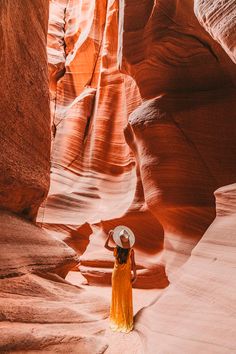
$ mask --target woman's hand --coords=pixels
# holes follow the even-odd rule
[[[115,231],[111,230],[108,232],[108,236],[105,243],[104,247],[110,251],[113,251],[114,249],[114,247],[110,247],[108,244],[114,232]]]
[[[114,230],[110,230],[108,233],[109,238],[111,238],[114,233]]]

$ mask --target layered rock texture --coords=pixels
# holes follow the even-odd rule
[[[188,1],[167,3],[163,1],[151,2],[145,1],[135,6],[136,23],[131,21],[130,17],[134,12],[133,1],[124,1],[120,19],[120,40],[119,61],[121,70],[134,77],[139,87],[141,95],[145,102],[130,115],[129,124],[126,129],[127,142],[132,146],[136,146],[133,150],[139,165],[145,200],[149,208],[164,227],[164,244],[165,252],[164,259],[168,273],[174,271],[187,260],[193,247],[197,244],[206,229],[214,218],[215,208],[213,192],[219,187],[234,182],[236,170],[235,156],[236,150],[235,96],[236,92],[235,87],[236,67],[222,49],[200,26],[193,12],[193,3]],[[144,6],[148,13],[143,17]],[[137,35],[143,39],[136,41]]]
[[[1,246],[0,265],[0,353],[37,351],[87,353],[103,351],[108,347],[100,332],[104,331],[107,308],[107,304],[97,296],[87,296],[83,290],[67,282],[62,277],[79,262],[76,253],[63,242],[50,236],[35,224],[37,210],[47,194],[49,186],[50,156],[50,118],[46,45],[49,3],[45,0],[19,1],[3,0],[0,7],[0,24],[1,69],[0,140],[1,145],[0,164],[0,242]]]
[[[137,286],[150,287],[162,286],[168,282],[163,280],[164,268],[157,260],[163,245],[163,233],[161,225],[146,208],[143,196],[141,182],[137,180],[134,155],[125,140],[124,131],[129,115],[141,102],[139,91],[133,79],[119,72],[117,59],[118,41],[118,1],[58,1],[50,1],[50,11],[48,35],[48,54],[50,81],[52,133],[51,186],[47,200],[42,205],[37,220],[50,234],[59,237],[81,254],[81,272],[92,283],[110,284],[113,258],[103,247],[108,227],[113,227],[122,222],[133,228],[138,217],[145,222],[142,232],[140,229],[137,244],[139,252],[137,261],[140,269],[140,277]],[[145,246],[146,237],[150,238],[150,247]],[[89,235],[91,243],[85,254],[85,249],[89,242]],[[97,226],[91,228],[88,224]]]
[[[35,219],[38,208],[46,196],[49,188],[49,175],[50,163],[49,159],[50,149],[50,127],[49,122],[50,116],[48,100],[47,60],[45,47],[48,19],[48,2],[38,0],[32,3],[28,2],[24,6],[22,2],[2,1],[0,9],[1,27],[1,66],[2,70],[0,84],[1,97],[0,112],[1,117],[0,122],[1,155],[0,162],[0,207],[24,215],[28,218]],[[29,31],[30,27],[36,31]],[[28,15],[24,16],[26,10]]]
[[[195,0],[194,2],[195,8],[194,6],[195,13],[199,21],[203,26],[211,35],[214,39],[220,43],[232,60],[236,63],[236,4],[234,0],[223,0],[225,1],[217,0],[212,1],[208,0]]]
[[[137,330],[144,341],[143,353],[154,353],[153,348],[158,348],[156,353],[171,353],[174,349],[174,353],[234,353],[236,348],[235,335],[236,335],[235,300],[236,278],[235,266],[236,206],[236,183],[216,190],[216,200],[217,216],[193,251],[191,257],[179,271],[177,277],[158,301],[154,303],[148,308],[142,310],[136,316]]]
[[[3,0],[0,7],[1,89],[5,94],[1,98],[0,134],[2,151],[0,158],[0,241],[1,245],[0,268],[0,352],[50,352],[130,354],[197,353],[230,354],[236,351],[235,315],[236,291],[235,255],[236,185],[236,98],[235,31],[235,6],[233,1],[95,0],[39,0],[14,3],[10,0]],[[135,251],[138,276],[134,291],[135,328],[130,334],[109,334],[108,323],[111,275],[114,257],[103,247],[108,230],[121,223],[132,228],[136,236]],[[79,284],[81,277],[90,285]]]
[[[126,132],[127,141],[133,149],[139,165],[145,200],[149,209],[160,222],[164,230],[164,246],[163,259],[170,284],[160,299],[136,316],[137,329],[144,340],[144,352],[153,353],[153,347],[159,353],[173,352],[180,353],[210,352],[215,353],[235,352],[236,344],[232,330],[235,326],[235,319],[232,315],[235,298],[235,273],[232,257],[235,251],[233,224],[235,184],[217,191],[217,218],[209,228],[215,213],[214,191],[219,187],[235,182],[236,170],[236,157],[235,87],[236,67],[220,46],[202,29],[194,15],[192,1],[170,1],[144,1],[136,5],[131,1],[122,1],[120,21],[120,40],[119,61],[121,70],[135,78],[144,102],[130,116]],[[211,7],[217,12],[217,6],[213,6],[214,0]],[[130,20],[135,15],[136,22]]]
[[[47,200],[38,217],[38,221],[45,224],[80,225],[86,222],[95,223],[105,218],[113,218],[123,214],[132,201],[135,190],[136,181],[135,164],[134,159],[125,140],[123,129],[127,123],[128,116],[140,101],[138,90],[133,80],[129,77],[118,72],[117,61],[118,19],[118,2],[109,0],[95,1],[66,1],[58,0],[50,2],[50,12],[48,36],[48,54],[51,92],[53,144],[52,149],[52,155],[51,186]]]

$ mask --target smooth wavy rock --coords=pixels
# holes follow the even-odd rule
[[[120,218],[101,222],[102,223],[92,226],[93,232],[90,236],[88,246],[83,254],[80,258],[80,262],[79,269],[81,273],[87,280],[90,284],[94,284],[98,286],[105,285],[111,285],[111,275],[114,264],[114,258],[113,253],[104,248],[105,241],[109,230],[113,229],[118,225],[125,225],[131,228],[134,232],[136,236],[135,249],[135,260],[137,268],[137,272],[138,278],[133,287],[147,289],[155,288],[158,289],[164,288],[169,284],[165,272],[165,268],[161,258],[163,247],[163,229],[159,223],[147,208],[143,206],[142,209],[130,211]]]
[[[39,206],[46,196],[49,188],[50,150],[50,121],[46,43],[46,39],[48,19],[48,1],[40,0],[22,2],[7,0],[1,2],[0,11],[1,33],[0,45],[1,57],[1,72],[0,89],[1,93],[0,116],[0,140],[1,144],[0,165],[0,207],[26,216],[31,219],[35,218]]]
[[[235,90],[221,92],[189,93],[168,95],[147,101],[131,114],[126,135],[137,146],[136,155],[139,163],[145,198],[148,207],[160,222],[164,230],[164,260],[168,274],[174,271],[187,260],[193,247],[198,243],[206,229],[214,219],[215,209],[213,193],[218,187],[235,181],[236,169],[235,159],[236,153],[236,142]],[[225,118],[227,114],[227,123]]]
[[[43,230],[37,226],[11,213],[2,211],[0,215],[0,240],[1,246],[0,269],[0,278],[18,276],[29,272],[42,271],[52,271],[61,275],[66,275],[69,269],[73,268],[78,262],[78,257],[74,251],[63,242],[50,236]]]
[[[212,1],[208,0],[194,0],[194,10],[197,17],[202,26],[208,31],[215,40],[219,42],[224,49],[233,61],[236,63],[236,5],[235,0],[216,0]]]
[[[137,2],[133,0],[122,0],[120,11],[119,50],[119,66],[123,72],[132,76],[138,85],[142,98],[153,98],[168,92],[201,91],[216,90],[235,85],[236,79],[236,67],[222,48],[199,24],[193,10],[193,1],[185,0],[181,1],[149,0],[144,0]]]
[[[236,168],[235,158],[236,148],[235,83],[236,67],[218,44],[201,28],[193,12],[193,3],[188,1],[168,3],[164,1],[142,1],[134,6],[134,2],[124,0],[121,7],[119,39],[119,63],[122,70],[135,78],[144,102],[131,114],[125,134],[138,162],[144,191],[144,197],[148,207],[160,222],[164,229],[164,249],[163,258],[168,276],[179,268],[189,257],[192,249],[199,241],[215,215],[214,191],[221,186],[235,182]],[[137,21],[130,20],[134,15]]]
[[[0,281],[0,330],[1,334],[0,343],[0,353],[11,352],[33,353],[38,352],[63,353],[67,352],[88,354],[93,352],[98,353],[104,352],[109,345],[104,337],[107,321],[108,305],[104,299],[96,294],[88,296],[87,292],[83,289],[73,285],[52,273],[43,273],[39,272],[36,274],[27,274],[8,279],[4,279]]]
[[[135,163],[134,158],[125,140],[123,129],[127,123],[129,113],[140,103],[140,96],[136,85],[132,78],[119,73],[117,63],[118,13],[118,1],[110,0],[96,0],[69,1],[55,0],[50,2],[50,12],[48,38],[48,53],[51,95],[53,142],[52,151],[51,186],[47,200],[42,205],[37,221],[49,229],[57,225],[73,227],[77,227],[86,223],[96,223],[103,219],[108,219],[120,216],[125,212],[131,203],[135,192],[136,184]]]
[[[236,297],[235,293],[236,285],[235,259],[236,239],[236,184],[220,188],[216,192],[216,202],[217,216],[193,251],[191,257],[180,270],[177,277],[168,288],[161,298],[152,305],[140,311],[136,316],[136,328],[144,342],[143,353],[153,353],[153,347],[156,353],[173,352],[182,354],[207,352],[217,354],[225,353],[230,354],[236,351],[236,326],[235,311]]]
[[[104,248],[105,241],[109,230],[113,229],[118,225],[125,225],[131,228],[135,234],[135,261],[137,268],[137,272],[138,278],[133,287],[148,289],[152,288],[161,289],[166,287],[169,283],[165,272],[165,267],[162,258],[164,235],[163,229],[159,222],[147,207],[144,197],[142,182],[140,176],[138,164],[136,160],[137,177],[136,192],[130,208],[121,217],[110,220],[104,220],[100,223],[91,225],[92,230],[88,235],[89,242],[87,248],[80,258],[80,264],[78,268],[81,273],[87,280],[89,284],[102,285],[111,285],[111,276],[114,264],[114,259],[113,254]],[[76,238],[79,246],[80,236]],[[132,144],[132,148],[136,149]]]
[[[50,159],[50,125],[46,46],[46,40],[48,9],[48,2],[44,0],[18,1],[1,1],[0,10],[1,29],[0,33],[1,61],[1,75],[0,86],[2,95],[0,109],[1,116],[0,123],[1,152],[0,157],[0,243],[1,247],[0,258],[0,353],[25,352],[63,352],[78,353],[104,352],[108,346],[102,337],[105,327],[107,305],[103,298],[85,294],[83,290],[70,284],[57,274],[64,275],[77,263],[77,256],[74,251],[58,239],[50,237],[46,232],[27,219],[34,220],[39,206],[48,191]]]

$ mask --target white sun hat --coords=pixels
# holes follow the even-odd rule
[[[135,236],[133,232],[132,232],[130,228],[126,227],[127,226],[119,225],[121,226],[117,226],[114,230],[113,237],[114,242],[119,246],[123,248],[122,241],[121,243],[120,236],[123,234],[124,230],[126,235],[123,235],[128,238],[129,238],[130,247],[132,247],[134,245],[135,241]]]

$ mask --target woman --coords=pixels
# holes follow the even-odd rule
[[[134,236],[131,230],[125,227],[119,227],[114,230],[110,230],[104,247],[113,252],[115,260],[112,276],[112,298],[110,310],[110,328],[114,331],[126,332],[127,333],[133,329],[133,313],[132,290],[132,284],[137,280],[136,268],[133,248],[131,247],[134,243]],[[117,247],[112,247],[108,245],[109,241],[112,235]],[[133,277],[131,277],[131,271],[133,271]]]

